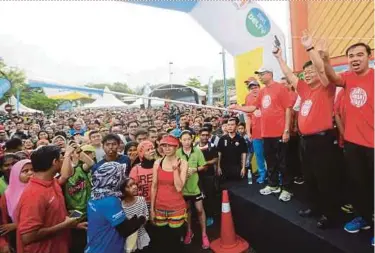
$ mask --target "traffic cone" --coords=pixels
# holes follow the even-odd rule
[[[224,190],[222,194],[222,204],[221,227],[221,234],[220,238],[213,241],[210,246],[211,250],[215,253],[241,253],[245,252],[249,249],[249,245],[244,239],[240,237],[235,233],[233,221],[230,206],[228,192],[227,190]]]

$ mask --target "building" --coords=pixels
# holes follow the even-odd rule
[[[323,1],[317,1],[290,1],[291,32],[292,36],[293,63],[294,71],[298,72],[302,70],[303,64],[308,60],[308,56],[300,42],[300,38],[303,30],[308,29],[312,34],[314,38],[326,38],[328,43],[332,63],[335,67],[336,71],[343,71],[347,69],[347,60],[345,54],[346,49],[351,45],[358,42],[363,42],[369,45],[374,52],[374,0],[348,1],[343,0]],[[372,53],[372,67],[374,63]]]

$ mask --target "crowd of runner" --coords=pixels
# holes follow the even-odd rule
[[[285,77],[280,83],[273,81],[273,70],[265,66],[255,73],[264,87],[252,76],[245,83],[249,90],[245,106],[231,105],[229,111],[167,104],[162,108],[136,109],[132,110],[110,109],[67,112],[56,112],[52,115],[3,115],[0,127],[0,164],[2,176],[0,180],[0,253],[18,252],[29,253],[66,253],[181,252],[194,240],[199,240],[204,250],[211,246],[205,227],[212,225],[220,203],[218,194],[228,181],[239,181],[248,176],[263,186],[260,191],[261,195],[279,194],[280,201],[289,202],[293,196],[293,184],[306,184],[308,208],[298,212],[303,217],[318,217],[317,226],[323,229],[335,226],[338,210],[355,213],[357,218],[345,224],[344,229],[352,234],[370,228],[373,223],[374,185],[374,100],[374,72],[369,66],[371,51],[368,45],[361,43],[350,46],[347,51],[350,70],[340,75],[335,74],[329,62],[329,56],[323,42],[314,48],[310,35],[305,34],[301,40],[311,60],[304,65],[304,81],[297,78],[284,62],[280,47],[274,53]],[[201,225],[198,231],[192,220]]]

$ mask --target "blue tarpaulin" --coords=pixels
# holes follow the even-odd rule
[[[0,79],[0,98],[2,98],[7,91],[11,88],[11,84],[10,83],[7,79],[1,78]]]
[[[28,82],[28,86],[32,88],[46,88],[59,89],[63,89],[75,91],[83,92],[91,94],[98,94],[102,96],[104,94],[104,90],[84,87],[71,86],[67,85],[54,83],[41,81],[33,80],[29,80]]]

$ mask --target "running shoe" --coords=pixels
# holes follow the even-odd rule
[[[362,217],[356,217],[351,221],[345,224],[344,229],[346,231],[350,233],[358,233],[362,228],[362,230],[366,230],[370,229],[370,227]]]

